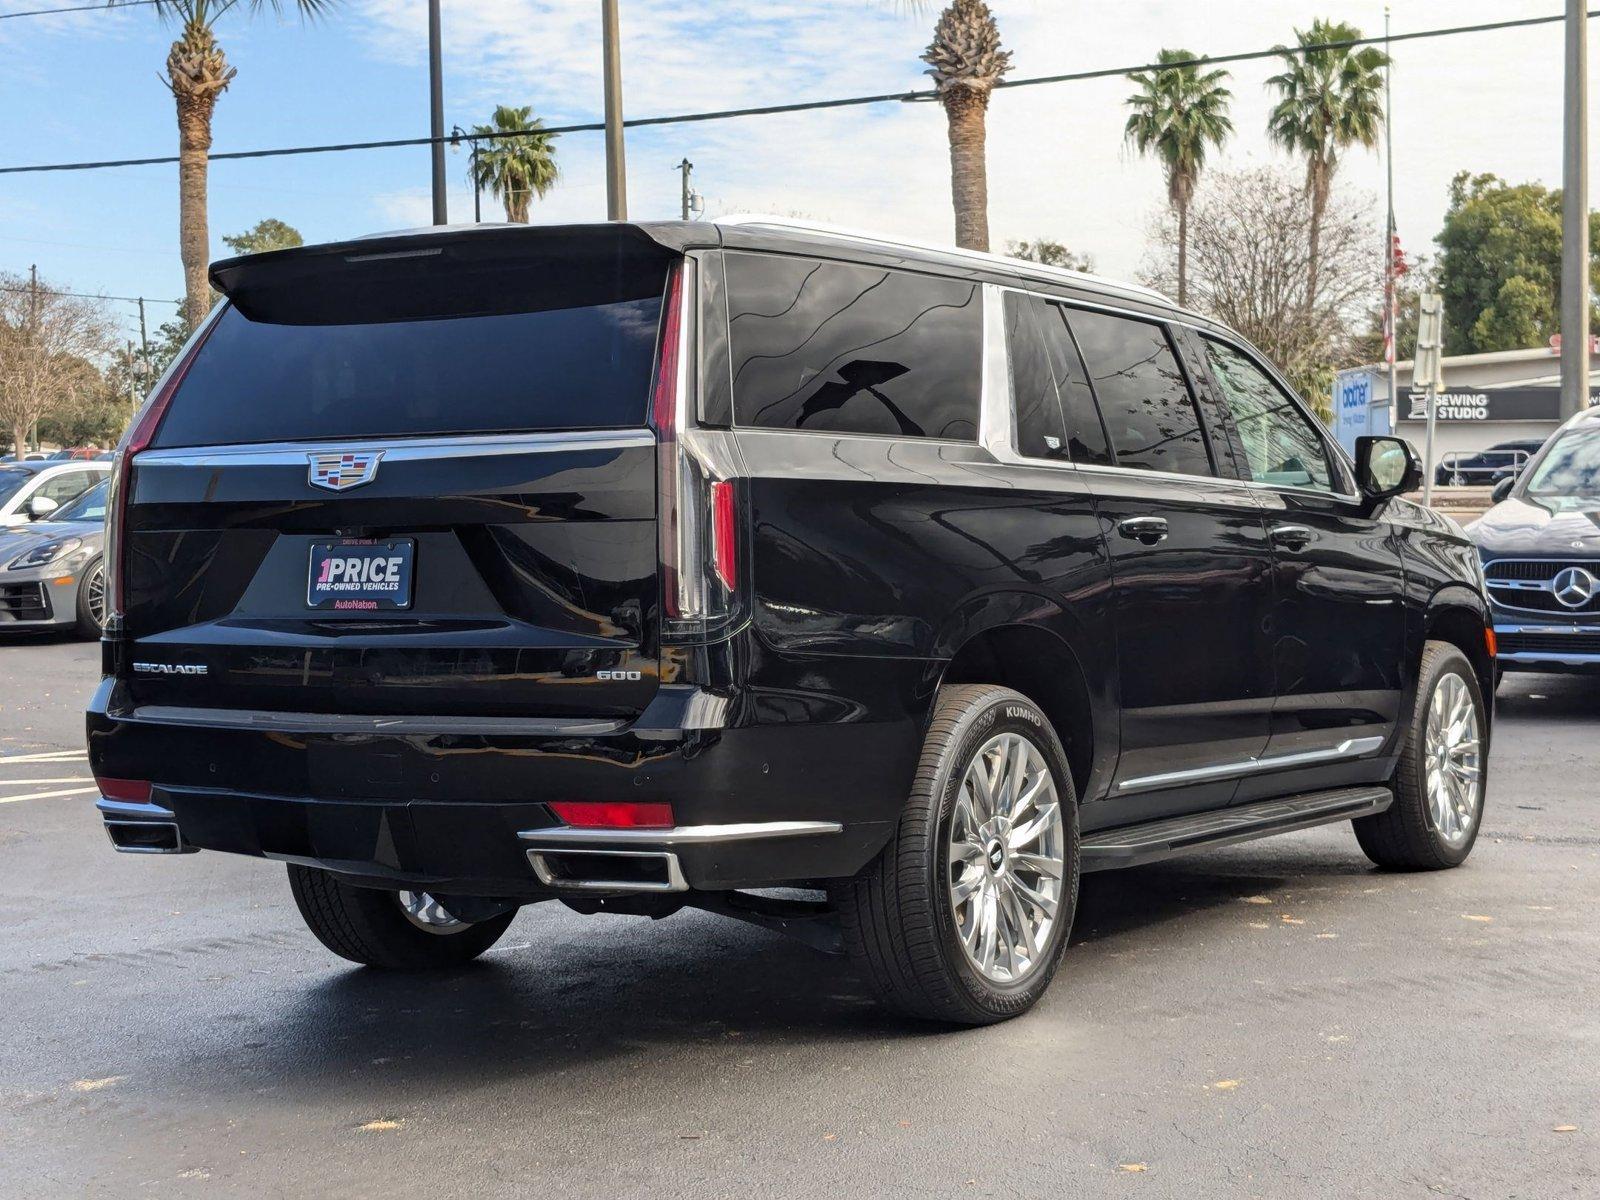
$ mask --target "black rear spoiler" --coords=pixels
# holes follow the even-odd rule
[[[337,324],[487,315],[637,299],[662,293],[667,266],[691,246],[715,245],[718,235],[714,225],[667,222],[549,226],[497,225],[445,226],[235,257],[211,265],[210,283],[250,319],[283,324]]]

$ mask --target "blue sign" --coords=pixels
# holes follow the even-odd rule
[[[1388,405],[1384,401],[1374,405],[1374,382],[1371,372],[1363,369],[1343,371],[1336,376],[1332,396],[1334,413],[1333,430],[1336,438],[1345,449],[1353,454],[1356,439],[1361,436],[1382,434],[1389,432]]]

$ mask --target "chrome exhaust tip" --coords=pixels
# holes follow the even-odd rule
[[[528,849],[527,857],[536,876],[544,886],[560,889],[617,892],[684,892],[688,887],[675,852],[657,850],[571,849],[541,849]]]
[[[104,827],[111,842],[118,852],[140,854],[180,854],[196,852],[198,848],[184,844],[177,823],[170,822],[108,820],[104,820]]]

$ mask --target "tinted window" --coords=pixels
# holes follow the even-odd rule
[[[1012,401],[1016,422],[1017,450],[1025,456],[1041,458],[1067,458],[1066,437],[1054,371],[1036,314],[1037,304],[1031,297],[1009,292],[1005,298],[1005,320]]]
[[[976,439],[980,390],[982,326],[980,288],[975,284],[879,268],[772,255],[732,253],[726,255],[735,415],[738,424],[775,428],[968,440]]]
[[[104,521],[109,483],[103,480],[79,497],[59,510],[49,520],[70,521]]]
[[[1108,464],[1112,461],[1104,427],[1096,407],[1082,358],[1067,323],[1067,310],[1061,305],[1040,300],[1037,309],[1056,376],[1070,455],[1073,461],[1082,464]]]
[[[1196,407],[1163,328],[1155,324],[1083,310],[1071,310],[1069,320],[1082,354],[1119,466],[1200,475],[1213,473]]]
[[[155,440],[158,446],[208,445],[241,442],[626,427],[644,425],[661,299],[657,296],[537,311],[346,324],[292,324],[250,319],[234,306],[220,316],[174,399]]]
[[[1207,338],[1204,343],[1209,361],[1243,448],[1252,480],[1277,485],[1333,490],[1325,445],[1306,417],[1260,368],[1233,348]]]
[[[1592,498],[1600,496],[1600,427],[1588,425],[1560,434],[1536,469],[1526,489],[1527,493],[1535,495]]]
[[[11,470],[0,468],[0,503],[10,499],[26,485],[30,483],[35,477],[33,472],[21,470]]]

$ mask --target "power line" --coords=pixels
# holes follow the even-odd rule
[[[1392,35],[1290,46],[1164,63],[1149,63],[1000,81],[995,88],[1004,90],[1128,75],[1135,72],[1168,71],[1194,66],[1233,63],[1298,54],[1537,26],[1565,21],[1565,15],[1551,15],[1430,29]],[[534,130],[357,141],[216,153],[209,155],[211,161],[237,160],[449,144],[460,141],[603,131],[604,122],[589,122]],[[627,119],[623,125],[630,128],[681,124],[899,102],[931,101],[939,97],[935,88],[909,91],[683,114]],[[102,169],[178,163],[178,156],[151,157],[0,167],[0,175]],[[1600,10],[1589,10],[1589,16],[1600,16]]]
[[[68,14],[92,11],[109,11],[121,8],[146,5],[156,5],[163,0],[118,0],[115,4],[82,5],[73,7],[65,7],[0,13],[0,20]]]
[[[157,297],[135,297],[112,295],[100,293],[83,293],[58,289],[38,288],[37,294],[96,300],[117,301],[136,304],[145,303],[171,304],[181,308],[184,302],[180,300],[168,300]],[[23,293],[34,291],[29,287],[22,287],[7,285],[0,285],[0,291]]]

